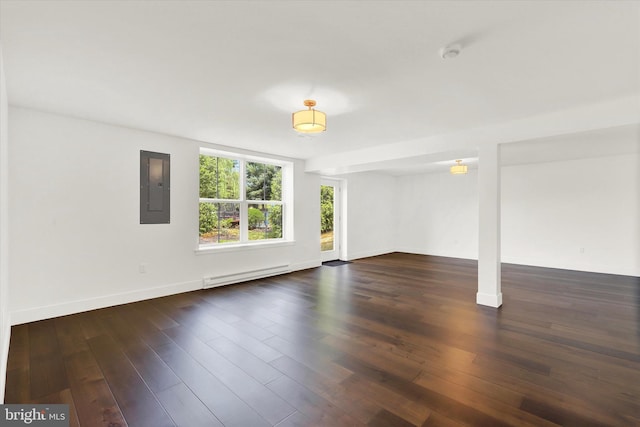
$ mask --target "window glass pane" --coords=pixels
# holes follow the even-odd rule
[[[249,204],[248,209],[248,228],[249,240],[257,240],[282,238],[282,205]]]
[[[267,208],[266,218],[267,224],[267,232],[268,238],[282,238],[283,236],[282,228],[283,220],[282,209],[282,205],[269,205]]]
[[[239,185],[240,177],[239,173],[240,167],[238,160],[231,159],[220,157],[216,157],[200,154],[200,198],[227,199],[240,199]]]
[[[334,218],[334,187],[322,185],[321,188],[321,251],[330,251],[334,250],[334,226],[333,222]]]
[[[240,240],[240,203],[218,203],[200,202],[199,213],[199,226],[200,244],[214,244],[236,242]]]
[[[246,162],[246,200],[282,201],[282,168],[278,166],[253,162]]]

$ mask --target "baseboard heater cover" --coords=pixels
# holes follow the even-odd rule
[[[291,272],[289,264],[283,265],[235,273],[226,275],[203,277],[203,287],[204,289],[238,283],[251,280],[258,279]]]

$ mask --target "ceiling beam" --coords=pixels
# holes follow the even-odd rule
[[[640,123],[640,96],[634,95],[571,109],[562,110],[503,123],[395,143],[380,145],[374,147],[324,155],[308,159],[305,163],[305,171],[331,175],[396,168],[400,163],[415,164],[416,160],[436,159],[441,161],[443,153],[451,153],[451,158],[458,157],[453,153],[477,153],[481,145],[497,143],[504,144],[577,133]]]

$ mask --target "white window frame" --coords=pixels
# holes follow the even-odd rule
[[[232,203],[240,205],[240,240],[237,242],[200,244],[199,233],[197,237],[197,248],[196,252],[225,251],[248,247],[270,247],[278,245],[288,245],[293,243],[293,162],[265,157],[201,147],[198,154],[235,160],[239,161],[239,199],[225,199],[199,198],[198,207],[200,202],[217,203]],[[248,200],[246,196],[246,162],[252,162],[273,165],[281,167],[282,177],[281,188],[282,186],[281,201]],[[248,207],[253,204],[282,205],[282,237],[256,240],[249,240],[248,231]],[[200,177],[198,171],[198,187]]]

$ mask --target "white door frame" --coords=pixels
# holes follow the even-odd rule
[[[334,187],[334,217],[333,221],[334,229],[334,248],[330,251],[321,251],[321,260],[322,262],[340,259],[341,254],[342,230],[341,223],[342,217],[341,212],[342,190],[342,181],[338,179],[327,178],[321,177],[320,182],[320,186],[330,186]],[[317,221],[321,221],[319,217]]]

